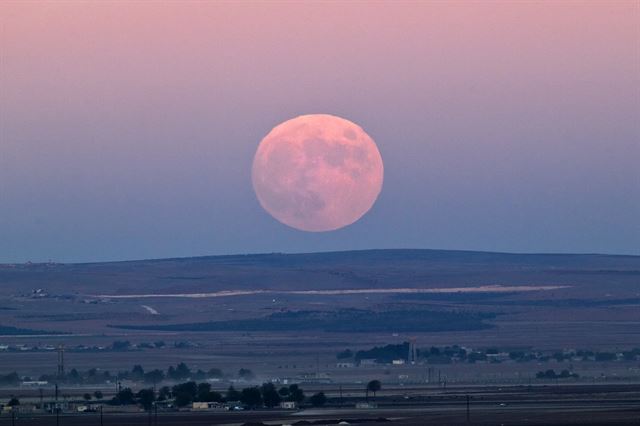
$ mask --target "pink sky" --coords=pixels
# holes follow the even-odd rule
[[[638,1],[540,2],[36,2],[3,1],[0,5],[0,235],[11,243],[0,249],[0,259],[49,258],[86,259],[258,251],[284,251],[379,247],[431,247],[529,251],[577,251],[640,252],[640,178],[638,170],[640,124],[640,7]],[[250,166],[258,142],[278,122],[306,113],[330,113],[345,117],[363,127],[377,141],[385,162],[385,188],[375,208],[358,224],[331,236],[305,237],[282,229],[260,209],[251,190]],[[255,234],[269,235],[256,243]]]

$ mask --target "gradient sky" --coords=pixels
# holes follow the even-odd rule
[[[235,253],[412,247],[530,252],[598,252],[640,254],[640,2],[611,0],[600,2],[227,2],[0,2],[0,262],[106,260]],[[350,227],[331,233],[305,233],[283,226],[260,208],[251,186],[251,163],[259,142],[278,122],[308,113],[331,113],[358,123],[376,140],[385,163],[385,183],[379,200],[365,217]]]

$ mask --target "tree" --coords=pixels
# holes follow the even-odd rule
[[[354,354],[353,353],[350,349],[346,349],[346,350],[339,352],[336,356],[337,359],[348,359],[353,358]]]
[[[183,378],[184,379],[189,378],[191,374],[191,370],[189,368],[186,364],[182,362],[182,363],[178,364],[176,368],[176,374],[177,374],[179,378]]]
[[[579,375],[570,371],[566,369],[561,371],[560,374],[556,373],[554,369],[550,369],[545,371],[540,371],[536,374],[536,378],[541,379],[553,379],[578,378]]]
[[[381,388],[381,382],[377,380],[371,380],[367,385],[366,389],[367,393],[367,397],[368,396],[368,392],[373,392],[374,396],[375,397],[377,390],[378,392]]]
[[[509,355],[510,359],[515,360],[522,360],[524,357],[525,359],[525,353],[522,351],[513,351],[509,353]]]
[[[16,373],[18,372],[13,372],[11,373],[6,375],[0,376],[0,385],[16,385],[21,382],[20,376]]]
[[[595,360],[600,362],[605,361],[612,361],[616,360],[617,357],[615,353],[603,352],[599,352],[595,354]]]
[[[223,374],[221,370],[217,368],[212,368],[207,372],[207,376],[210,378],[222,378]]]
[[[198,399],[201,397],[199,396],[208,394],[211,390],[211,384],[203,382],[204,383],[199,383],[197,387],[197,391]]]
[[[94,393],[94,397],[99,400],[101,400],[103,397],[103,393],[100,391],[95,391]]]
[[[290,392],[288,387],[281,387],[278,392],[280,396],[285,398],[289,396]]]
[[[177,380],[175,381],[187,379],[191,376],[191,371],[188,366],[184,363],[179,363],[176,367],[170,366],[167,373],[167,377],[172,380]]]
[[[171,391],[169,387],[167,386],[163,386],[158,392],[158,399],[159,401],[163,401],[171,397]]]
[[[240,400],[242,394],[238,391],[232,386],[230,386],[227,391],[226,394],[226,400],[229,401],[236,401]]]
[[[74,384],[78,384],[82,382],[82,378],[77,370],[74,367],[66,376],[66,380],[69,382]]]
[[[112,401],[116,405],[131,405],[135,403],[133,391],[129,388],[124,388],[116,394]]]
[[[248,380],[252,380],[255,376],[253,372],[249,369],[242,368],[238,371],[238,375],[241,379]]]
[[[151,388],[147,389],[142,389],[138,392],[136,396],[139,402],[146,411],[152,410],[151,409],[155,400],[155,392]]]
[[[262,396],[259,387],[249,387],[251,388],[246,388],[241,391],[240,401],[246,405],[250,408],[254,408],[258,407],[262,405]]]
[[[83,396],[83,397],[86,401],[90,401],[92,399],[92,395],[89,393],[85,393]]]
[[[222,402],[223,398],[222,394],[216,391],[210,391],[205,397],[205,399],[201,399],[201,401],[210,402]]]
[[[176,405],[180,407],[188,405],[196,399],[197,395],[198,388],[196,383],[192,381],[173,386],[172,391],[175,401]]]
[[[168,378],[172,380],[176,380],[175,375],[176,377],[176,371],[175,367],[171,366],[169,366],[166,376]]]
[[[293,384],[289,386],[289,400],[295,402],[299,404],[303,402],[305,398],[305,396],[303,391],[297,384]]]
[[[310,401],[313,406],[315,407],[319,407],[323,406],[326,402],[326,397],[324,393],[322,392],[318,392],[310,397]]]
[[[207,402],[218,402],[222,400],[222,396],[217,392],[211,390],[211,385],[208,383],[200,383],[198,386],[197,397],[198,401]]]
[[[129,349],[131,345],[129,341],[114,341],[112,345],[112,349],[115,351],[125,351]]]
[[[14,397],[12,397],[7,404],[7,406],[12,407],[19,406],[20,404],[20,402],[18,398]]]
[[[140,365],[135,365],[132,370],[131,373],[131,379],[135,381],[139,381],[143,379],[144,375],[144,370],[142,366]]]
[[[264,405],[270,408],[274,407],[280,404],[281,399],[275,387],[272,383],[266,383],[261,386],[262,397],[264,401]]]
[[[92,383],[96,383],[98,379],[98,371],[96,368],[92,368],[88,370],[86,374],[87,380]]]
[[[165,376],[163,371],[158,369],[155,369],[144,374],[144,380],[146,383],[150,383],[154,384],[154,385],[163,381]]]
[[[469,363],[474,363],[478,361],[486,361],[487,358],[485,353],[480,352],[472,352],[467,355],[467,359]]]

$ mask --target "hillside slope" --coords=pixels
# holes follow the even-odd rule
[[[40,287],[57,294],[118,294],[202,292],[245,289],[296,290],[316,289],[411,288],[454,287],[494,284],[505,285],[567,285],[579,290],[579,296],[591,297],[613,292],[620,296],[637,296],[640,291],[640,256],[628,256],[585,254],[515,254],[463,251],[423,250],[367,250],[356,251],[298,254],[267,254],[220,256],[80,264],[34,264],[0,265],[0,295],[24,294]]]

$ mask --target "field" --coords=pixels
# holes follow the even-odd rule
[[[469,393],[472,386],[487,394],[475,402],[474,422],[499,418],[510,424],[537,424],[552,416],[568,424],[607,419],[632,419],[638,404],[637,387],[618,401],[595,404],[598,396],[572,396],[557,406],[543,393],[557,386],[603,386],[602,390],[640,382],[640,357],[630,349],[640,347],[640,257],[592,255],[535,255],[417,250],[391,250],[297,255],[282,254],[193,258],[95,264],[25,264],[0,266],[0,377],[16,370],[24,380],[56,375],[58,348],[64,344],[65,372],[110,371],[112,378],[103,382],[62,384],[60,392],[72,400],[86,392],[100,389],[109,399],[114,393],[117,374],[122,384],[137,390],[150,384],[130,379],[127,374],[138,363],[148,372],[185,362],[194,374],[216,368],[222,372],[212,386],[223,392],[230,384],[239,388],[269,381],[277,383],[299,383],[309,392],[321,390],[334,394],[340,385],[346,397],[362,399],[365,382],[376,378],[384,384],[380,398],[395,398],[415,389],[422,395],[457,388]],[[398,408],[398,400],[371,412],[347,410],[303,411],[302,418],[321,420],[325,416],[381,416],[411,425],[427,417],[437,424],[457,423],[465,414],[460,401],[448,393],[442,403],[422,402]],[[414,341],[420,355],[415,363],[382,361],[367,364],[351,358],[338,360],[337,354],[348,349],[353,352]],[[237,423],[261,418],[290,423],[290,413],[199,414],[187,421],[193,424]],[[41,388],[45,399],[53,398],[53,383],[33,387],[13,384],[4,389],[0,401],[12,394],[35,403]],[[427,355],[454,346],[483,356],[477,363],[464,358]],[[533,399],[518,390],[507,407],[497,400],[508,398],[493,386],[538,388]],[[118,414],[118,424],[147,424],[144,414]],[[573,375],[562,380],[540,379],[538,373],[551,370]],[[162,424],[181,424],[186,413],[166,413]],[[89,417],[66,416],[64,424],[89,424]],[[37,417],[19,424],[44,424],[48,420]],[[251,377],[239,377],[239,369],[250,369]],[[588,409],[593,413],[581,417],[574,414]],[[526,360],[512,355],[524,352]]]

